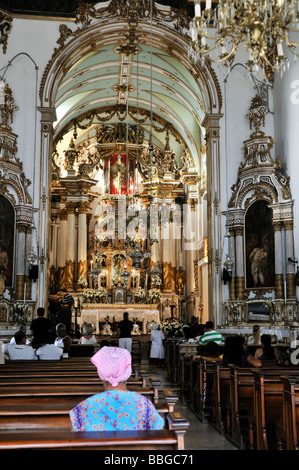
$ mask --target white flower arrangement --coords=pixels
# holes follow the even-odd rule
[[[140,288],[137,288],[134,292],[134,297],[138,299],[144,299],[146,297],[146,293],[145,290],[139,287]]]
[[[82,294],[86,300],[86,301],[91,300],[93,300],[95,296],[95,290],[93,289],[85,289]]]
[[[23,310],[27,308],[27,305],[23,303],[19,303],[19,302],[15,304],[16,311],[17,310]]]
[[[175,320],[176,321],[169,322],[165,322],[161,324],[161,329],[163,333],[165,333],[166,336],[170,336],[175,337],[180,336],[182,325],[183,327],[183,323],[179,322]]]
[[[80,276],[77,282],[77,286],[80,288],[86,288],[88,284],[87,281],[86,277],[84,276]]]
[[[95,295],[101,298],[106,297],[107,293],[105,289],[103,287],[99,287],[95,292]]]
[[[158,289],[151,289],[149,292],[149,299],[151,303],[157,303],[159,300],[161,295],[161,291]]]

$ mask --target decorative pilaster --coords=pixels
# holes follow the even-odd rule
[[[67,212],[65,208],[64,208],[59,211],[60,222],[59,235],[58,250],[57,254],[58,276],[58,290],[65,290],[65,275],[66,255],[67,233],[67,220],[68,216]]]
[[[76,203],[69,202],[66,206],[66,210],[68,215],[67,226],[67,234],[66,257],[66,272],[65,283],[66,289],[70,290],[74,290],[75,263],[75,215]]]
[[[77,257],[78,261],[78,272],[77,281],[81,277],[87,278],[87,212],[89,208],[88,202],[80,201],[78,205],[78,253]]]
[[[234,258],[234,264],[232,272],[232,277],[230,282],[229,283],[229,296],[230,300],[235,300],[236,298],[236,286],[235,282],[236,270],[236,262]],[[234,257],[235,251],[235,232],[234,230],[230,230],[230,236],[229,240],[230,246],[230,252]]]
[[[294,263],[288,260],[294,259],[293,236],[293,221],[289,220],[284,222],[285,230],[285,235],[286,257],[286,282],[287,298],[291,299],[295,299],[295,282]]]
[[[202,123],[206,130],[206,142],[207,182],[208,212],[207,216],[208,220],[208,234],[209,256],[209,275],[210,279],[209,300],[209,309],[211,318],[214,319],[215,326],[221,323],[221,271],[220,267],[221,253],[221,212],[219,207],[220,203],[220,147],[219,145],[220,131],[219,121],[223,114],[207,114]]]
[[[26,244],[26,225],[21,223],[17,225],[17,251],[16,274],[16,300],[23,300],[24,298],[25,271],[25,266]]]
[[[245,287],[244,262],[243,245],[243,227],[236,227],[235,232],[236,235],[235,239],[236,247],[235,245],[236,255],[236,272],[235,283],[236,295],[237,299],[244,299]]]
[[[284,297],[283,274],[283,270],[282,247],[282,224],[279,220],[273,223],[274,233],[275,257],[275,294],[277,299],[281,299]]]
[[[44,307],[47,312],[48,304],[48,268],[49,238],[51,237],[48,236],[51,222],[50,218],[51,214],[50,200],[49,196],[50,192],[52,159],[53,123],[56,119],[55,110],[54,108],[39,108],[41,115],[41,156],[39,206],[39,251],[38,255],[39,261],[39,278],[37,296],[37,307]]]

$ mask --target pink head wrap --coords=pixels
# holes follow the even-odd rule
[[[90,358],[91,362],[96,366],[100,379],[110,383],[113,387],[117,386],[119,382],[123,382],[127,380],[130,376],[132,372],[132,368],[131,365],[132,361],[130,352],[123,348],[106,346],[100,349],[95,355]]]

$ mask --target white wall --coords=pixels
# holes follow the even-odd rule
[[[275,125],[276,145],[276,153],[281,159],[285,174],[290,177],[290,185],[292,196],[294,203],[294,245],[295,255],[298,259],[299,253],[299,215],[298,211],[299,191],[298,181],[299,169],[299,74],[299,60],[294,63],[294,56],[289,53],[290,68],[282,77],[278,73],[275,79],[274,86]]]
[[[14,121],[11,126],[14,133],[18,135],[17,142],[18,151],[16,156],[22,161],[25,175],[32,183],[27,189],[33,198],[33,185],[34,181],[34,201],[35,207],[39,207],[40,157],[40,113],[36,108],[40,106],[39,93],[42,78],[45,68],[57,46],[56,42],[60,36],[59,27],[61,20],[55,21],[18,19],[14,18],[12,24],[12,29],[9,35],[6,54],[0,54],[0,75],[10,87],[16,104],[19,108],[14,114]],[[36,214],[36,225],[38,220],[38,214]]]

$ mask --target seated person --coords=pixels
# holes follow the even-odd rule
[[[63,356],[63,350],[62,348],[50,343],[50,341],[46,341],[42,343],[41,343],[37,350],[36,349],[36,354],[40,360],[61,360]]]
[[[57,336],[54,342],[54,345],[57,346],[63,350],[63,357],[68,359],[71,348],[72,340],[68,334],[67,335],[66,327],[63,323],[59,323],[56,327]]]
[[[263,334],[261,337],[261,341],[262,347],[257,349],[256,349],[254,358],[261,360],[267,360],[278,361],[278,358],[277,353],[275,349],[271,344],[271,336],[267,334]]]
[[[26,345],[26,335],[24,331],[19,331],[14,334],[15,344],[8,343],[3,345],[3,352],[7,355],[10,360],[36,360],[37,358],[34,350],[31,345]]]
[[[207,361],[222,361],[222,354],[220,354],[220,349],[218,344],[213,341],[209,341],[206,345],[206,347],[203,355],[197,355],[193,356],[193,359],[201,358],[206,360]]]
[[[103,382],[105,391],[90,397],[80,403],[69,412],[72,425],[73,431],[96,431],[129,430],[143,430],[162,429],[164,426],[164,419],[159,415],[151,401],[146,397],[136,392],[128,391],[126,387],[126,382],[132,373],[132,361],[131,354],[125,349],[117,347],[104,347],[91,357],[91,361],[97,368],[98,375]]]
[[[82,335],[80,339],[79,340],[78,344],[94,344],[98,343],[98,338],[97,336],[93,334],[94,328],[91,324],[87,323],[84,322],[82,326]]]
[[[21,331],[25,333],[26,335],[26,327],[25,325],[21,325],[19,329],[19,331]],[[11,338],[10,343],[11,344],[16,344],[15,335]],[[27,336],[26,339],[26,343],[24,344],[28,345],[31,345],[31,341]]]
[[[224,348],[223,358],[222,365],[226,367],[230,364],[235,365],[242,367],[251,367],[249,366],[258,367],[262,367],[262,360],[256,359],[246,350],[247,347],[244,336],[231,336],[226,338]]]

